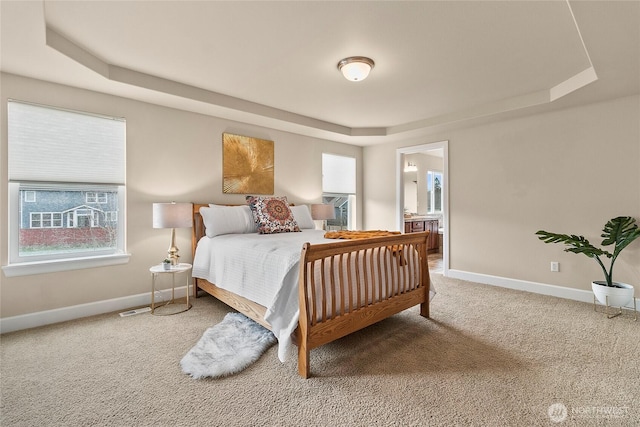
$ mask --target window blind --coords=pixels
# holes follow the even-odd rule
[[[323,153],[322,158],[322,189],[324,193],[356,194],[356,158],[335,155]]]
[[[124,119],[107,117],[43,106],[11,100],[8,104],[8,167],[9,181],[90,183],[120,185],[125,185],[125,150],[126,124]]]

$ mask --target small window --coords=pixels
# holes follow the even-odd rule
[[[107,193],[87,192],[86,195],[86,202],[89,203],[100,203],[102,204],[107,203]]]
[[[335,218],[333,219],[326,220],[326,230],[346,230],[356,228],[349,225],[355,222],[351,218],[355,211],[356,197],[355,195],[331,193],[323,193],[322,203],[332,205],[334,206]]]
[[[118,212],[116,211],[107,211],[109,212],[105,212],[105,221],[113,223],[113,222],[117,222],[118,218]]]
[[[34,191],[25,191],[24,194],[24,202],[27,203],[35,203],[36,201],[36,192]]]
[[[428,194],[427,201],[428,213],[442,213],[442,172],[427,171],[427,190]]]
[[[354,158],[323,153],[322,158],[322,175],[323,203],[333,205],[336,213],[336,219],[327,220],[326,224],[327,230],[356,229],[356,159]]]
[[[29,220],[30,226],[28,227],[32,229],[41,228],[58,228],[62,227],[62,213],[40,212],[30,212],[30,222]]]

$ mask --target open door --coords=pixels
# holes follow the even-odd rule
[[[396,167],[397,177],[397,225],[399,230],[404,230],[405,215],[410,215],[414,218],[439,218],[439,231],[442,235],[442,274],[447,277],[449,268],[449,212],[448,141],[441,141],[433,143],[401,148],[397,149],[397,163]]]

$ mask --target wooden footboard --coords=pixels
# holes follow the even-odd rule
[[[427,258],[427,246],[428,232],[326,244],[312,245],[308,243],[303,246],[300,267],[299,290],[300,317],[297,332],[298,356],[298,372],[304,378],[310,377],[309,353],[312,349],[345,336],[420,303],[422,316],[429,317],[429,292],[430,282]]]

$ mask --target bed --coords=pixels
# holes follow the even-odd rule
[[[310,376],[310,350],[338,339],[416,305],[420,305],[420,315],[429,318],[429,300],[435,293],[430,284],[427,257],[428,232],[346,240],[325,239],[323,230],[315,230],[315,224],[291,233],[259,234],[251,229],[253,224],[246,218],[244,226],[231,227],[219,215],[213,222],[209,215],[232,211],[231,207],[208,204],[194,204],[192,237],[194,296],[201,290],[211,295],[272,331],[278,340],[278,356],[284,363],[290,346],[294,344],[298,345],[298,372],[304,379]],[[246,215],[246,207],[237,206],[234,215]],[[228,227],[224,234],[214,233],[221,225]],[[308,211],[306,205],[295,212]],[[309,220],[303,219],[299,223],[309,224]]]

